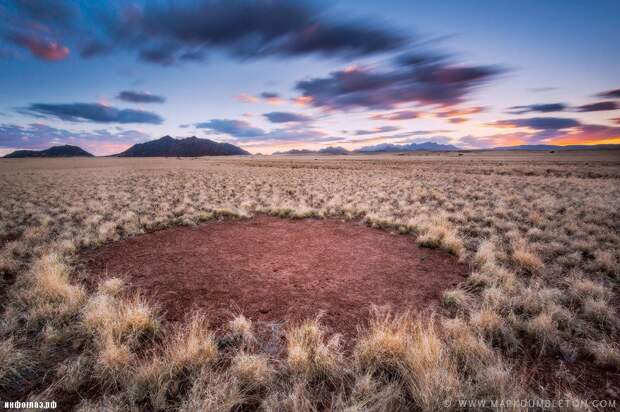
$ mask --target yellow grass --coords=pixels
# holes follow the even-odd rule
[[[34,383],[31,393],[19,393],[22,400],[42,394],[67,400],[66,393],[77,394],[80,410],[229,410],[237,408],[272,410],[444,410],[443,399],[464,397],[503,398],[537,396],[540,388],[522,379],[508,360],[542,355],[579,357],[594,361],[594,367],[618,368],[618,348],[614,341],[619,325],[616,311],[620,233],[620,158],[616,152],[594,153],[506,153],[426,154],[414,156],[360,156],[303,158],[89,159],[32,159],[0,161],[0,312],[0,389],[19,391],[26,379]],[[247,217],[261,213],[291,218],[310,217],[360,219],[369,225],[415,237],[418,245],[445,250],[471,266],[472,274],[459,286],[444,292],[437,314],[407,314],[408,308],[393,308],[394,313],[380,313],[350,341],[344,341],[313,318],[288,328],[284,353],[277,355],[263,353],[256,325],[239,313],[219,332],[208,327],[208,314],[189,314],[188,321],[173,325],[160,318],[155,304],[131,293],[115,275],[90,290],[80,282],[89,274],[77,272],[75,256],[78,250],[176,225],[192,225],[224,217]],[[583,397],[581,379],[568,373],[559,390],[545,396]],[[222,336],[235,338],[222,347]]]

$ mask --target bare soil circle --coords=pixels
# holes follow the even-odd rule
[[[80,264],[93,282],[105,277],[116,276],[123,278],[131,291],[138,291],[160,307],[168,321],[181,321],[191,311],[200,309],[206,312],[216,327],[231,319],[232,314],[241,313],[255,322],[284,324],[297,322],[322,313],[322,320],[331,330],[347,335],[353,335],[357,326],[365,323],[373,305],[388,308],[396,312],[428,310],[436,307],[443,291],[461,282],[468,275],[468,267],[446,252],[419,247],[412,236],[396,234],[368,227],[360,222],[347,222],[334,219],[313,219],[293,220],[264,216],[249,219],[212,221],[195,227],[180,227],[163,230],[104,245],[100,248],[86,251],[80,257]]]

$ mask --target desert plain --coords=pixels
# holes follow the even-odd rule
[[[297,410],[466,410],[459,400],[500,399],[568,400],[566,409],[589,410],[588,399],[620,399],[620,367],[618,282],[620,274],[620,151],[506,152],[482,151],[393,155],[309,156],[244,156],[187,158],[138,158],[2,159],[0,170],[0,399],[56,400],[63,410]],[[516,404],[503,409],[528,409]]]

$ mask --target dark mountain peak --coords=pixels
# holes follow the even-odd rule
[[[207,139],[201,139],[194,136],[180,139],[175,139],[169,136],[165,136],[159,139],[134,145],[126,151],[116,155],[122,157],[188,157],[211,156],[236,155],[246,155],[250,153],[238,147],[228,143],[220,143]]]
[[[31,150],[18,150],[4,156],[6,158],[18,158],[41,157],[92,157],[94,156],[90,153],[77,146],[69,145],[61,145],[59,146],[54,146],[44,150],[39,151]]]

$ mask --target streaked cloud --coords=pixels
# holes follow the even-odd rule
[[[221,134],[229,136],[239,141],[247,142],[248,141],[333,141],[334,139],[329,137],[327,133],[316,128],[304,126],[292,126],[274,129],[269,131],[254,126],[248,122],[243,120],[227,119],[212,119],[208,121],[195,124],[196,128],[208,130],[208,134]]]
[[[166,101],[165,97],[141,91],[121,91],[117,97],[120,100],[133,103],[162,103]]]
[[[401,120],[405,120],[414,119],[419,117],[420,113],[416,111],[412,110],[402,110],[400,111],[385,113],[377,114],[370,116],[370,119],[375,120],[395,120],[393,121]]]
[[[141,59],[152,63],[171,65],[190,50],[194,53],[210,49],[221,49],[227,51],[233,56],[246,59],[277,55],[290,56],[317,54],[332,56],[362,56],[394,50],[404,44],[405,38],[395,30],[365,21],[356,21],[326,16],[318,5],[286,0],[264,1],[220,1],[198,0],[193,2],[148,3],[144,6],[134,4],[121,6],[102,26],[108,30],[97,39],[98,43],[107,44],[111,47],[120,47],[137,50]]]
[[[237,138],[260,137],[265,135],[265,131],[259,128],[252,126],[249,122],[241,120],[225,119],[212,119],[208,121],[195,124],[195,127],[199,129],[207,129],[213,132],[225,134]]]
[[[558,130],[572,128],[580,125],[581,124],[578,120],[569,118],[541,117],[537,117],[533,118],[513,119],[495,121],[497,122],[488,123],[489,126],[504,128],[528,128],[536,130]]]
[[[279,123],[300,122],[308,122],[312,120],[312,118],[308,116],[296,113],[290,112],[270,112],[262,115],[272,123]]]
[[[163,123],[163,118],[157,114],[152,112],[132,109],[120,109],[110,106],[98,103],[75,103],[61,104],[39,103],[33,103],[27,107],[18,109],[21,113],[29,114],[38,117],[54,117],[62,120],[74,122],[116,123],[135,123],[158,124]]]
[[[234,99],[242,103],[255,103],[259,101],[259,99],[255,96],[249,94],[243,93],[240,94],[235,96],[234,95]]]
[[[468,148],[484,148],[499,147],[530,144],[545,144],[562,145],[585,144],[620,144],[620,127],[614,127],[603,125],[585,124],[581,124],[570,128],[556,129],[541,129],[525,132],[502,133],[484,136],[474,136],[470,135],[457,138],[458,144]]]
[[[566,110],[568,106],[563,103],[545,103],[543,104],[533,104],[529,105],[513,106],[508,108],[508,112],[512,114],[519,114],[532,113],[536,112],[543,113],[560,112]]]
[[[260,98],[265,102],[272,105],[280,105],[284,103],[285,101],[278,93],[272,92],[263,92],[260,94]]]
[[[620,108],[619,104],[613,101],[600,101],[602,102],[597,102],[589,104],[582,105],[577,107],[576,110],[580,112],[587,112],[604,111],[615,110]]]
[[[604,125],[582,125],[582,126],[569,133],[565,133],[559,134],[548,140],[549,143],[561,145],[578,144],[620,144],[620,127],[612,127]]]
[[[463,102],[474,88],[492,79],[505,71],[497,66],[477,66],[459,65],[446,60],[421,59],[401,61],[399,66],[384,70],[367,67],[357,67],[336,71],[325,77],[299,81],[296,86],[302,97],[308,99],[310,105],[330,110],[348,110],[357,108],[374,109],[391,109],[400,104],[409,103],[416,103],[424,105],[432,105],[451,106]]]
[[[370,129],[362,129],[353,131],[352,134],[356,136],[367,135],[373,134],[384,133],[400,130],[400,128],[399,127],[391,126],[380,126],[382,127],[378,127]]]
[[[598,97],[610,99],[620,99],[620,88],[616,89],[614,89],[605,91],[597,94]]]
[[[18,33],[13,33],[6,36],[7,40],[17,45],[29,50],[32,55],[38,58],[49,61],[55,61],[64,59],[68,56],[70,52],[68,47],[64,46],[58,42],[40,36],[36,36],[32,34]]]
[[[117,148],[126,148],[132,144],[148,140],[152,137],[147,134],[136,130],[127,130],[123,129],[112,131],[105,129],[90,131],[81,130],[77,131],[53,127],[40,123],[33,123],[23,126],[12,124],[0,124],[0,148],[27,149],[41,150],[56,145],[68,144],[77,145],[99,154],[108,154],[115,153]]]

